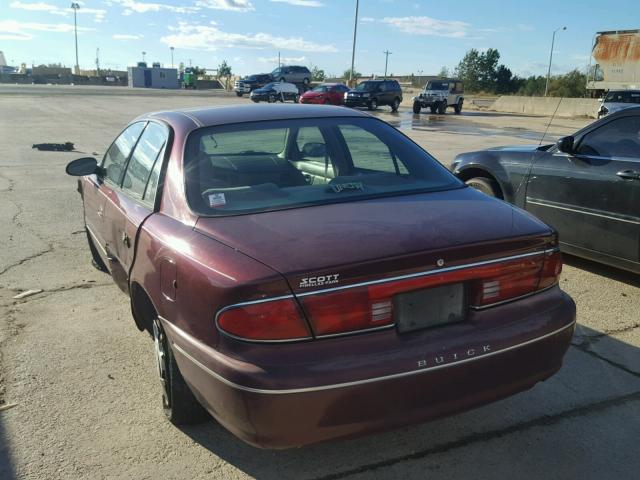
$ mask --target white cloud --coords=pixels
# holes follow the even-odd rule
[[[382,19],[383,23],[390,25],[405,33],[417,35],[425,35],[458,38],[463,38],[467,36],[470,25],[464,22],[458,21],[454,21],[440,20],[424,16],[411,16],[409,17],[386,17]]]
[[[245,34],[233,33],[221,31],[218,27],[209,25],[198,25],[182,22],[175,27],[168,28],[176,33],[162,37],[161,41],[166,44],[177,48],[190,49],[215,50],[222,47],[231,48],[270,49],[277,49],[299,51],[330,52],[337,52],[336,48],[330,44],[317,44],[298,37],[280,37],[265,33]]]
[[[166,11],[185,14],[196,12],[200,10],[198,7],[188,6],[183,7],[166,4],[150,2],[142,2],[134,0],[113,0],[111,1],[124,7],[123,15],[130,15],[133,13],[142,13]]]
[[[279,59],[282,64],[305,64],[308,60],[306,56],[294,57],[280,57],[280,59],[276,56],[272,57],[258,57],[258,61],[262,63],[277,64]]]
[[[281,3],[285,3],[296,6],[309,7],[321,7],[325,5],[319,1],[315,0],[269,0],[272,2]]]
[[[30,11],[35,11],[44,12],[57,15],[66,16],[70,16],[74,10],[70,8],[65,8],[43,2],[28,3],[19,1],[13,1],[9,6],[15,9],[20,9]],[[81,5],[77,12],[80,15],[92,15],[94,22],[99,23],[103,22],[107,12],[103,9],[85,8],[83,3],[79,2]]]
[[[252,3],[248,0],[200,0],[196,2],[196,5],[200,7],[214,9],[232,11],[245,12],[254,10]]]
[[[9,40],[31,40],[34,36],[28,31],[43,31],[59,33],[66,33],[74,31],[74,24],[62,24],[64,23],[51,24],[32,22],[21,22],[13,20],[2,20],[0,23],[0,39]],[[78,32],[92,31],[94,28],[78,27]]]
[[[362,17],[360,20],[361,23],[371,23],[376,21],[376,19],[372,17]]]
[[[137,40],[143,38],[143,35],[127,34],[116,34],[112,35],[112,38],[116,40]]]

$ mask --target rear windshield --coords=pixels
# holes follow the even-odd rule
[[[630,91],[617,91],[615,92],[609,92],[605,99],[606,102],[627,103],[633,103],[640,104],[640,92]]]
[[[193,210],[206,216],[231,215],[349,201],[386,196],[459,188],[464,185],[426,152],[392,127],[381,121],[371,118],[320,118],[270,121],[201,128],[189,134],[185,152],[185,166],[188,200]]]
[[[449,82],[435,81],[431,81],[427,83],[426,88],[428,90],[448,90],[449,88]]]

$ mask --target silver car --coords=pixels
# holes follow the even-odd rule
[[[309,69],[305,66],[280,66],[271,72],[271,78],[275,81],[286,82],[308,85],[310,82],[312,75]]]
[[[597,117],[600,118],[611,113],[613,113],[623,109],[640,105],[640,90],[610,90],[605,96],[597,113]]]

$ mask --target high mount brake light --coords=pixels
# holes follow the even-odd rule
[[[549,251],[544,253],[456,270],[436,271],[421,276],[328,291],[323,293],[299,295],[299,300],[315,336],[339,335],[392,326],[394,322],[393,298],[397,294],[455,283],[466,283],[470,307],[484,308],[518,298],[552,286],[558,281],[562,266],[561,254],[557,251]],[[312,335],[295,299],[286,298],[234,306],[219,312],[217,319],[220,330],[241,339],[260,341],[280,341],[310,339]]]

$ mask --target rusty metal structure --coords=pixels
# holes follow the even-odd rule
[[[592,47],[592,57],[596,65],[592,68],[590,64],[587,82],[587,89],[593,96],[597,96],[608,90],[617,89],[640,89],[640,30],[622,30],[616,31],[596,32]]]

